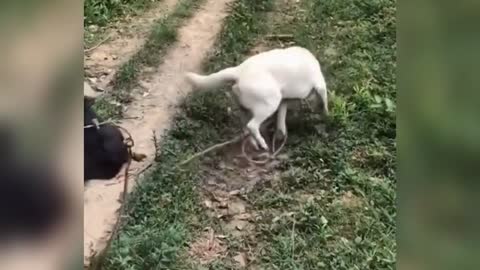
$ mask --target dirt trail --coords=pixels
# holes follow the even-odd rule
[[[152,130],[156,132],[157,136],[161,136],[169,126],[176,111],[176,107],[190,89],[183,80],[182,74],[186,71],[199,70],[204,59],[216,40],[216,36],[221,29],[222,21],[228,12],[228,4],[235,0],[208,0],[188,22],[185,26],[180,28],[178,41],[169,51],[164,58],[163,64],[158,68],[157,76],[143,79],[142,84],[148,88],[148,95],[133,97],[134,100],[125,113],[126,119],[120,125],[130,131],[135,141],[135,151],[148,155],[147,161],[140,163],[133,163],[131,169],[130,191],[134,183],[134,180],[143,169],[153,162],[155,149],[152,137]],[[102,181],[93,181],[85,188],[84,197],[84,260],[87,265],[90,257],[102,249],[110,236],[110,232],[117,218],[116,211],[120,208],[119,198],[123,189],[123,180]]]
[[[139,17],[132,17],[118,23],[110,28],[107,32],[103,40],[108,39],[104,42],[99,41],[97,47],[85,53],[84,62],[84,67],[86,74],[89,78],[89,83],[106,91],[106,89],[114,77],[119,68],[131,58],[136,53],[142,48],[156,20],[169,14],[177,4],[178,0],[163,0],[155,5]]]

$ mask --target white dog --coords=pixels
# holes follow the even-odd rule
[[[321,100],[323,113],[328,116],[327,93],[326,84],[318,61],[311,52],[304,48],[298,47],[292,47],[284,49],[275,49],[252,56],[236,67],[230,67],[206,76],[193,73],[187,73],[186,78],[189,83],[197,88],[206,90],[220,87],[227,83],[233,83],[232,89],[241,105],[252,113],[252,118],[246,126],[253,138],[252,142],[258,150],[258,143],[263,149],[269,151],[268,146],[261,134],[259,129],[262,123],[278,110],[277,119],[277,131],[286,136],[287,132],[286,125],[287,99],[305,99],[314,91]]]

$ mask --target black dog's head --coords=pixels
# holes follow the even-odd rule
[[[84,128],[84,180],[87,181],[93,179],[110,179],[116,176],[124,164],[128,161],[129,157],[128,149],[124,142],[124,138],[121,132],[116,126],[109,124],[103,124],[98,128],[94,126],[94,119],[96,119],[101,122],[92,108],[93,100],[89,98],[84,98],[84,126],[93,126]]]

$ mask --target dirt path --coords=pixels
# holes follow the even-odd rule
[[[207,210],[208,216],[218,224],[217,231],[212,228],[207,228],[206,232],[193,242],[190,246],[189,254],[194,265],[207,265],[215,261],[219,261],[233,269],[250,269],[254,270],[261,269],[258,265],[258,255],[254,251],[258,242],[255,232],[257,225],[255,221],[263,215],[256,211],[249,201],[248,196],[256,188],[268,182],[271,186],[277,185],[280,180],[280,173],[277,168],[288,156],[282,153],[278,158],[263,165],[256,165],[248,163],[242,156],[241,143],[237,143],[223,148],[220,154],[222,159],[212,163],[208,169],[208,176],[202,184],[202,193],[203,205]],[[266,14],[266,21],[270,22],[265,35],[274,35],[275,24],[280,24],[282,19],[285,19],[282,12],[294,2],[286,0],[275,2],[273,10]],[[255,44],[244,58],[249,57],[276,47],[285,47],[283,43],[269,40],[259,37]],[[272,132],[264,125],[261,131],[271,148],[271,138]],[[214,239],[214,248],[210,248],[212,239]]]
[[[90,84],[105,90],[111,82],[119,68],[125,63],[137,52],[142,48],[156,20],[169,14],[177,4],[178,0],[163,0],[155,5],[140,17],[135,17],[129,18],[110,27],[104,38],[99,41],[91,50],[85,53],[84,62],[84,68]]]
[[[222,20],[227,14],[228,4],[234,0],[208,0],[187,23],[184,27],[180,28],[178,42],[172,47],[164,58],[163,64],[158,68],[157,76],[142,79],[142,85],[147,86],[149,90],[148,95],[134,98],[125,115],[127,119],[136,118],[132,120],[125,120],[120,124],[130,131],[135,141],[135,151],[147,154],[148,160],[142,163],[133,163],[131,169],[132,179],[147,166],[153,162],[155,149],[152,138],[152,131],[156,132],[157,136],[161,136],[170,125],[172,117],[175,113],[176,107],[190,89],[184,82],[181,74],[188,70],[199,70],[202,62],[210,49],[214,44],[217,34],[221,29]],[[123,184],[121,180],[114,180],[106,182],[93,181],[85,188],[84,199],[84,249],[85,263],[88,264],[90,258],[104,247],[116,218],[116,212],[120,206],[118,200],[123,189]],[[130,180],[130,190],[135,182]]]

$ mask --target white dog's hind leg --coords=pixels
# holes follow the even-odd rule
[[[286,117],[288,106],[287,102],[285,101],[283,101],[280,105],[277,114],[277,129],[275,134],[275,138],[277,138],[277,136],[280,136],[279,140],[280,139],[284,138],[287,134],[286,121]]]
[[[281,97],[277,98],[271,97],[268,103],[261,103],[257,106],[252,108],[252,113],[253,117],[247,125],[248,130],[249,128],[250,133],[255,139],[258,143],[262,149],[268,151],[269,147],[262,136],[260,132],[260,127],[262,123],[276,111],[281,100]]]

